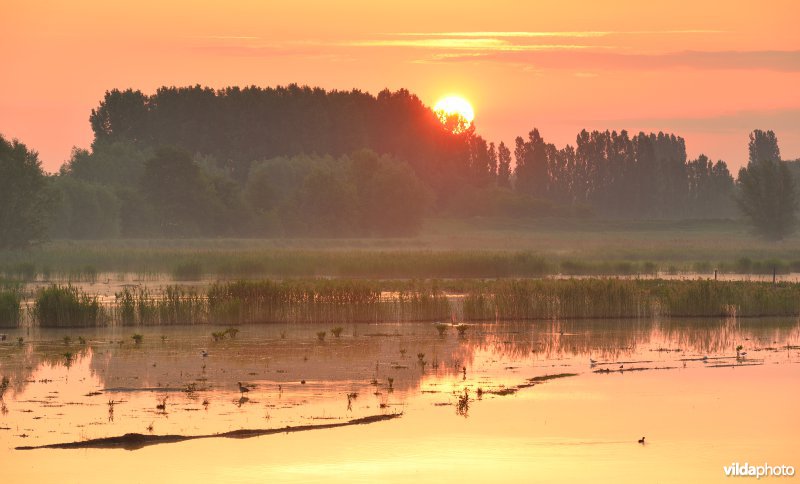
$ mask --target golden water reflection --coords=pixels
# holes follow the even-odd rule
[[[211,342],[212,327],[143,328],[141,345],[134,342],[131,329],[55,330],[13,333],[0,346],[0,376],[10,379],[0,409],[0,453],[13,464],[11,478],[48,481],[49,468],[26,466],[40,458],[60,462],[76,452],[60,450],[15,451],[14,447],[91,439],[128,433],[201,435],[247,428],[269,428],[343,421],[369,415],[403,412],[401,419],[366,426],[234,441],[216,439],[142,449],[134,453],[138,461],[155,464],[191,460],[195,465],[179,465],[181,477],[224,474],[229,481],[314,480],[336,474],[343,481],[421,477],[477,480],[566,481],[575,479],[639,482],[643,480],[721,480],[721,467],[733,460],[765,459],[775,464],[800,465],[792,451],[800,422],[795,410],[800,376],[800,324],[795,320],[751,320],[576,321],[472,324],[462,338],[454,330],[441,337],[432,324],[351,325],[338,337],[316,338],[325,325],[243,325],[235,338]],[[92,468],[123,464],[131,459],[120,451],[85,451],[80,458]],[[578,375],[530,385],[533,377],[573,373]],[[635,444],[641,433],[648,435],[645,447]]]

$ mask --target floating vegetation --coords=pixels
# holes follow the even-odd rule
[[[468,417],[469,406],[470,404],[469,390],[464,387],[463,394],[459,395],[456,406],[456,413],[461,416]]]

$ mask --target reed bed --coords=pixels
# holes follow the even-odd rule
[[[217,282],[203,288],[169,285],[162,288],[126,287],[116,294],[113,302],[103,305],[97,299],[72,286],[48,286],[37,291],[30,313],[33,323],[45,327],[76,327],[109,324],[123,326],[155,326],[201,324],[228,325],[281,322],[338,324],[358,322],[413,321],[442,321],[551,320],[608,319],[631,320],[659,317],[800,317],[800,284],[701,280],[645,280],[610,278],[577,279],[416,280],[308,279]],[[0,293],[0,323],[10,327],[20,325],[21,290],[6,286]]]
[[[40,289],[37,293],[34,301],[33,312],[34,319],[39,326],[56,328],[63,327],[88,327],[104,323],[104,312],[97,298],[89,295],[72,285],[64,286],[53,285]]]
[[[211,321],[215,323],[289,322],[372,322],[394,320],[404,321],[423,320],[447,317],[450,309],[446,298],[442,292],[430,287],[415,287],[413,283],[404,289],[388,296],[384,294],[380,281],[318,279],[276,282],[272,281],[241,281],[229,283],[218,283],[211,286],[208,292],[208,307]]]
[[[207,297],[194,289],[189,289],[175,285],[171,285],[156,293],[144,288],[126,288],[115,294],[115,303],[110,309],[113,324],[126,326],[156,326],[202,324],[207,322],[208,308]]]
[[[19,326],[21,315],[21,305],[23,297],[21,285],[16,284],[0,284],[0,328],[15,328]]]
[[[545,280],[523,280],[495,281],[473,287],[464,299],[464,318],[468,320],[512,320],[606,318],[687,317],[737,317],[800,316],[800,283],[728,282],[705,280],[683,281],[608,279],[549,279]]]

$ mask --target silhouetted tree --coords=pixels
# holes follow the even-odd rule
[[[46,179],[36,152],[28,150],[25,145],[16,140],[10,142],[0,135],[0,248],[22,248],[43,241],[48,225],[48,215],[52,200],[47,188]]]
[[[794,231],[797,226],[797,219],[798,201],[793,178],[785,162],[766,159],[751,164],[740,170],[737,182],[740,194],[737,200],[741,210],[755,231],[766,238],[772,240],[781,240]]]
[[[498,186],[506,188],[510,188],[511,184],[510,178],[511,176],[511,169],[510,165],[511,161],[511,152],[502,141],[498,147],[497,156],[498,154],[498,170],[497,174],[498,180]]]
[[[142,179],[142,191],[150,204],[154,207],[162,233],[169,235],[197,235],[209,232],[217,213],[213,188],[189,153],[180,149],[169,147],[162,147],[146,162]]]
[[[749,136],[749,164],[765,161],[779,161],[781,160],[777,137],[773,131],[754,130]]]

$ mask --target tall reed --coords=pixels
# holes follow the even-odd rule
[[[65,286],[52,285],[41,289],[36,293],[33,309],[34,318],[41,327],[82,327],[95,326],[104,322],[104,312],[96,297],[91,297],[83,291],[71,285]]]
[[[20,285],[13,284],[0,284],[0,328],[15,328],[19,326],[21,315],[22,290]]]

